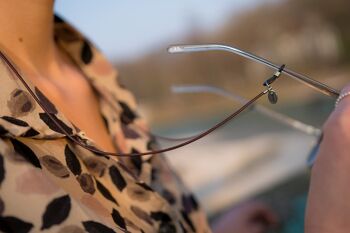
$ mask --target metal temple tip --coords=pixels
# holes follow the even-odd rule
[[[179,53],[183,52],[183,50],[181,46],[172,46],[168,48],[168,52],[171,53]]]

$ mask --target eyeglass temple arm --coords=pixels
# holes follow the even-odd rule
[[[233,53],[254,61],[265,65],[276,70],[280,70],[280,66],[273,63],[263,58],[253,54],[240,49],[225,45],[217,44],[205,44],[201,45],[175,45],[168,48],[168,52],[173,54],[176,53],[188,53],[192,52],[213,51],[225,51]],[[306,76],[286,68],[282,71],[289,76],[318,91],[328,96],[339,97],[339,91],[332,88],[318,81],[312,79]]]
[[[321,130],[317,128],[299,121],[292,118],[283,114],[276,112],[260,105],[254,104],[253,107],[255,110],[269,117],[285,124],[293,128],[301,131],[309,135],[317,136],[321,135]],[[208,85],[187,85],[185,86],[172,86],[172,91],[175,93],[211,93],[228,98],[228,99],[244,104],[248,102],[248,100],[240,96],[234,94],[223,89],[216,87]]]

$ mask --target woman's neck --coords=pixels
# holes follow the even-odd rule
[[[49,70],[53,63],[57,54],[53,35],[54,31],[53,12],[54,4],[54,0],[0,0],[0,49],[3,50],[10,56],[23,65],[33,70],[42,70],[45,66]]]

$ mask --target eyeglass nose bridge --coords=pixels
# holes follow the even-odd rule
[[[248,59],[265,65],[278,71],[281,67],[264,58],[258,56],[243,50],[233,47],[225,45],[217,44],[204,44],[202,45],[176,45],[168,47],[168,52],[172,54],[181,53],[197,52],[210,51],[223,51],[230,52]],[[316,90],[325,95],[337,98],[341,92],[325,84],[315,80],[291,70],[284,68],[282,72],[296,80],[311,88]]]

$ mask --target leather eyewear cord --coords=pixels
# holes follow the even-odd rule
[[[77,144],[83,147],[88,150],[100,155],[105,155],[122,157],[139,156],[143,156],[162,153],[174,150],[183,147],[192,143],[208,135],[233,119],[253,104],[259,99],[266,94],[269,94],[270,98],[271,93],[275,93],[270,85],[276,80],[284,69],[284,65],[269,79],[263,84],[269,88],[263,91],[258,94],[237,110],[223,120],[207,130],[181,143],[162,149],[151,150],[146,152],[134,153],[120,153],[108,152],[97,149],[97,148],[83,143],[81,139],[77,139],[77,136],[69,134],[64,128],[51,114],[34,93],[24,79],[20,73],[13,64],[1,50],[0,52],[0,57],[4,60],[7,65],[14,73],[20,80],[28,91],[56,126],[70,139]],[[271,83],[271,78],[273,80]]]

